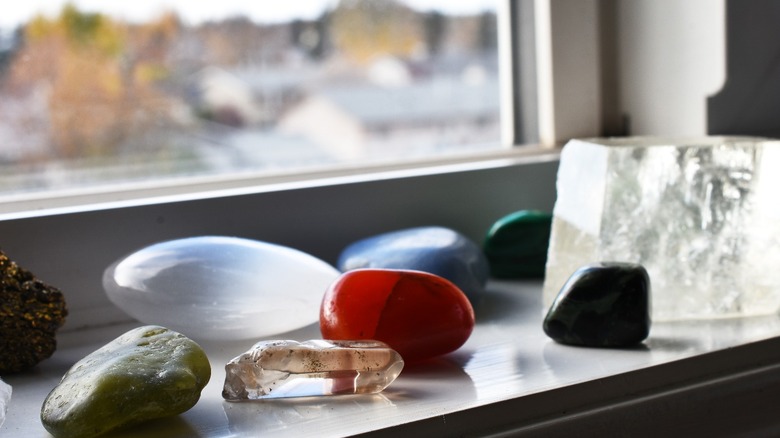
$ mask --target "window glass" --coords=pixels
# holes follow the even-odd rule
[[[359,163],[499,147],[499,101],[496,0],[478,0],[463,2],[434,1],[364,0],[272,2],[220,1],[96,1],[31,0],[4,4],[0,24],[0,194],[199,175],[235,174],[347,163]]]

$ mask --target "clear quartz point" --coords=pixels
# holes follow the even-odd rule
[[[287,340],[260,341],[248,351],[234,358],[225,365],[226,375],[223,391],[223,398],[229,401],[236,401],[290,397],[377,393],[381,391],[393,382],[403,369],[404,362],[400,355],[386,344],[378,341],[312,340],[301,342]]]

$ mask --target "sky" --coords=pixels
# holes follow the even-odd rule
[[[70,0],[78,9],[89,12],[100,12],[129,21],[145,21],[152,19],[169,10],[175,10],[187,23],[196,24],[208,20],[220,19],[244,14],[257,22],[275,22],[299,18],[316,18],[328,6],[335,4],[338,0],[307,0],[269,1],[234,0]],[[68,0],[15,0],[4,3],[0,12],[0,28],[10,30],[25,22],[38,13],[50,16],[56,15]],[[408,0],[404,2],[420,10],[437,10],[448,13],[476,13],[487,9],[496,10],[497,0]]]

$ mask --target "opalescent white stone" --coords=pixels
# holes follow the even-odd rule
[[[563,149],[558,175],[556,200],[544,287],[544,301],[549,306],[569,276],[579,268],[593,262],[610,261],[639,263],[646,268],[653,284],[652,313],[653,320],[739,316],[774,313],[780,309],[780,268],[780,203],[777,199],[780,182],[780,142],[753,138],[712,137],[685,141],[650,138],[602,139],[569,142]]]
[[[144,323],[162,325],[193,338],[218,340],[258,338],[299,328],[318,321],[320,303],[325,290],[340,275],[337,270],[325,262],[310,255],[288,247],[242,238],[211,236],[203,236],[163,242],[146,247],[114,263],[104,273],[103,284],[109,299],[128,314]]]
[[[12,387],[0,379],[0,427],[3,424],[5,419],[12,392]]]

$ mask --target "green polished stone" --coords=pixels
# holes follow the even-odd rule
[[[551,227],[552,215],[546,212],[531,210],[522,210],[508,215],[495,222],[488,232],[483,245],[484,252],[489,262],[492,276],[498,278],[540,278],[544,276]]]
[[[603,262],[585,266],[577,270],[564,285],[549,310],[543,324],[544,332],[555,341],[566,344],[593,347],[627,347],[635,345],[647,338],[651,326],[650,307],[650,280],[645,268],[638,264],[630,263]]]
[[[204,387],[210,378],[211,370],[207,356],[200,346],[183,335],[160,326],[145,326],[127,332],[79,361],[65,374],[58,386],[53,389],[44,401],[41,412],[41,419],[44,426],[54,437],[93,437],[122,427],[152,419],[176,415],[186,411],[196,404]]]

